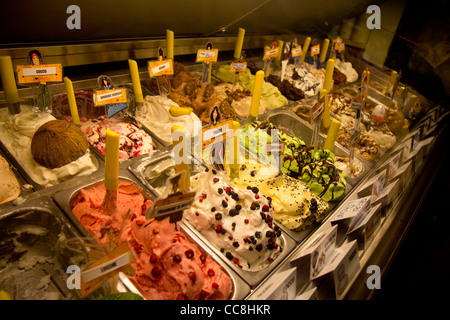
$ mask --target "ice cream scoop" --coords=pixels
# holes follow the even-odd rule
[[[214,247],[221,251],[225,258],[244,270],[257,271],[266,268],[280,253],[283,249],[283,243],[280,229],[273,221],[273,209],[271,201],[262,194],[257,187],[243,189],[233,186],[225,172],[208,169],[205,171],[191,177],[191,189],[198,193],[192,206],[183,213],[186,220],[211,242]]]

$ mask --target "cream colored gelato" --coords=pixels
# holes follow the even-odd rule
[[[197,120],[199,126],[201,127],[201,122],[197,115],[193,111],[188,115],[183,115],[175,117],[170,114],[169,110],[171,106],[180,107],[177,103],[166,97],[160,96],[146,96],[142,107],[138,108],[136,112],[136,119],[151,130],[156,136],[167,143],[172,143],[171,130],[172,125],[178,125],[182,127],[194,138],[194,124]]]
[[[262,194],[257,187],[246,189],[238,188],[232,185],[228,177],[224,171],[209,170],[191,177],[191,189],[197,193],[194,203],[189,209],[185,210],[183,216],[218,249],[223,253],[225,257],[244,270],[257,271],[266,268],[280,253],[283,249],[284,244],[279,227],[273,223],[273,209],[271,201]]]
[[[232,183],[240,188],[258,186],[262,194],[271,199],[274,207],[274,218],[287,228],[296,231],[301,231],[307,229],[312,223],[322,221],[328,212],[329,208],[329,204],[311,192],[310,188],[306,184],[299,180],[280,173],[277,168],[272,167],[253,162],[248,162],[240,167],[239,178],[232,179]]]
[[[13,200],[19,196],[21,191],[20,185],[15,175],[10,169],[9,163],[0,155],[0,178],[1,176],[0,183],[0,204]]]
[[[345,75],[347,79],[347,82],[353,82],[357,80],[358,78],[359,77],[357,72],[353,67],[351,63],[352,62],[346,62],[339,60],[341,59],[336,59],[335,62],[335,68],[337,69]]]

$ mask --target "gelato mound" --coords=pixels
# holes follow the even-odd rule
[[[42,166],[52,169],[61,167],[74,161],[83,156],[89,148],[89,144],[83,133],[78,126],[70,122],[63,120],[52,120],[45,123],[37,130],[32,139],[31,144],[31,150],[34,160]]]
[[[19,196],[21,191],[20,190],[20,185],[14,173],[10,170],[9,163],[0,155],[0,176],[2,178],[0,182],[0,204],[13,200]]]
[[[256,186],[243,189],[233,186],[225,172],[208,169],[191,177],[191,189],[198,193],[192,206],[183,213],[187,221],[209,240],[230,262],[246,271],[257,271],[265,268],[278,257],[284,246],[280,228],[273,221],[273,206],[271,200],[263,195]]]
[[[267,197],[271,199],[274,207],[274,218],[287,228],[296,231],[301,231],[306,229],[314,223],[322,221],[328,212],[329,208],[329,204],[311,192],[309,188],[306,184],[299,180],[273,170],[266,166],[259,163],[247,163],[241,166],[238,178],[233,179],[232,183],[242,188],[249,186],[258,186],[261,192]]]
[[[138,156],[144,154],[149,154],[156,150],[156,146],[152,138],[142,129],[130,122],[115,116],[109,119],[106,115],[104,115],[96,119],[83,120],[81,124],[81,129],[91,145],[97,149],[103,156],[105,155],[106,139],[106,129],[110,129],[120,135],[119,148],[119,160],[124,161]]]
[[[224,300],[228,299],[232,290],[232,283],[230,278],[214,260],[209,255],[202,252],[197,245],[190,242],[183,233],[175,230],[174,225],[169,223],[168,219],[143,223],[142,219],[138,219],[132,226],[129,242],[131,247],[136,248],[137,259],[135,265],[135,275],[133,279],[141,289],[145,297],[150,300],[174,300],[178,299],[201,300]]]
[[[250,124],[243,127],[240,136],[240,143],[253,154],[258,155],[259,159],[270,161],[264,149],[264,143],[268,143],[272,142],[272,135],[277,132],[279,141],[285,144],[285,148],[284,153],[281,157],[281,167],[283,173],[291,177],[298,179],[308,185],[312,193],[327,201],[332,201],[341,199],[345,193],[347,184],[346,181],[347,175],[336,168],[334,164],[335,160],[333,153],[326,149],[320,149],[314,150],[314,146],[308,146],[299,138],[283,132],[272,123],[266,120],[264,121],[255,121]]]
[[[181,232],[176,230],[174,224],[169,223],[169,218],[158,221],[153,219],[145,220],[146,209],[154,203],[144,195],[141,188],[131,181],[119,180],[117,203],[117,212],[112,216],[108,215],[104,207],[104,201],[106,190],[103,183],[99,183],[81,190],[71,201],[72,212],[97,242],[104,244],[113,242],[119,244],[126,242],[130,250],[135,254],[136,260],[132,265],[135,273],[131,278],[146,299],[152,300],[199,299],[228,299],[232,290],[232,283],[230,278],[214,260],[209,255],[205,254]]]
[[[184,69],[184,66],[178,62],[174,62],[174,74],[172,78],[172,89],[168,96],[172,100],[177,103],[181,107],[189,107],[193,109],[195,114],[205,123],[209,123],[209,115],[210,109],[216,105],[219,106],[220,112],[224,119],[236,119],[236,113],[228,101],[224,101],[218,96],[213,83],[202,83],[200,79],[188,71]]]
[[[292,101],[302,100],[305,96],[304,92],[299,88],[297,88],[290,82],[286,79],[281,80],[280,76],[270,74],[268,77],[268,81],[278,88],[283,95],[284,96],[288,99]]]

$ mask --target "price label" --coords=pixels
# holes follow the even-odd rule
[[[356,100],[352,100],[351,103],[350,107],[356,109],[362,109],[362,104],[359,100],[355,99]]]
[[[311,47],[311,56],[312,56],[320,54],[320,44],[318,44],[316,45]]]
[[[277,57],[279,53],[279,47],[275,47],[275,48],[268,49],[264,52],[264,56],[263,59],[266,60],[268,60]]]
[[[150,77],[153,77],[165,75],[171,75],[174,73],[172,59],[169,59],[165,60],[161,60],[163,61],[158,60],[154,61],[149,61],[148,64],[149,71]]]
[[[232,136],[228,136],[229,132],[233,132],[232,127],[233,129],[232,120],[226,120],[228,121],[221,122],[214,126],[209,126],[202,129],[202,148],[206,147],[214,142],[218,142],[227,138],[231,137]]]
[[[335,45],[335,50],[339,52],[343,52],[341,51],[345,50],[345,44],[343,40],[341,39],[343,38],[337,37]]]
[[[325,102],[323,96],[323,98],[319,100],[315,106],[311,108],[311,122],[313,123],[321,116],[324,111]]]
[[[81,274],[81,286],[79,291],[82,296],[85,296],[93,291],[115,274],[124,269],[130,264],[134,262],[135,258],[132,252],[130,251],[126,242],[124,242],[106,255],[83,270]]]
[[[110,104],[125,103],[127,102],[127,96],[126,89],[124,88],[122,89],[114,89],[100,90],[96,90],[93,96],[95,105],[98,106],[102,106]]]
[[[17,68],[18,83],[21,84],[33,83],[48,82],[58,82],[62,81],[62,64],[41,64],[39,65],[18,65]]]
[[[297,46],[293,48],[292,51],[292,57],[298,57],[302,55],[302,48],[301,46]]]
[[[196,63],[197,62],[216,62],[218,58],[218,49],[213,49],[209,50],[203,49],[199,49],[197,53]]]
[[[179,195],[172,195],[166,198],[162,199],[157,199],[152,207],[149,214],[145,214],[147,219],[155,218],[159,218],[170,215],[176,212],[182,211],[190,207],[194,201],[195,196],[197,192],[186,192]]]
[[[246,70],[247,68],[247,63],[245,62],[232,62],[230,66],[230,72],[242,72]]]

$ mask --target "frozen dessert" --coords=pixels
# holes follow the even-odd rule
[[[89,144],[83,133],[78,126],[65,120],[52,120],[43,124],[35,133],[31,142],[31,152],[35,161],[45,167],[52,169],[61,167],[75,161],[84,155],[85,155],[89,148]]]
[[[284,245],[280,229],[273,221],[273,206],[270,200],[263,195],[256,186],[243,189],[233,186],[225,172],[207,168],[205,171],[191,177],[191,189],[197,192],[193,205],[188,209],[184,211],[184,218],[203,235],[229,260],[237,266],[247,271],[256,271],[266,268],[282,251]]]
[[[156,146],[151,137],[145,131],[129,121],[120,118],[122,113],[120,113],[109,119],[105,114],[95,119],[81,119],[80,127],[91,145],[95,147],[103,156],[105,155],[106,139],[106,129],[110,129],[120,136],[119,149],[119,161],[124,161],[138,156],[144,154],[148,154],[156,150]]]
[[[333,84],[339,86],[345,85],[347,83],[347,79],[346,75],[338,70],[339,69],[334,68],[333,71]]]
[[[132,225],[129,242],[137,254],[137,259],[134,265],[136,273],[132,280],[137,283],[146,299],[157,300],[173,300],[177,299],[196,300],[224,300],[228,299],[233,288],[231,279],[215,261],[209,255],[202,252],[197,245],[189,241],[183,233],[176,231],[167,218],[161,221],[146,222],[143,226],[144,221],[142,217],[136,219]]]
[[[297,67],[293,64],[289,64],[286,68],[285,78],[289,80],[295,87],[300,89],[304,92],[305,96],[309,97],[316,96],[323,87],[325,76],[325,69],[318,69],[314,66],[307,63],[303,63],[302,65]],[[273,73],[281,76],[281,69],[278,73]]]
[[[296,87],[290,82],[286,79],[281,80],[281,77],[276,75],[270,74],[269,75],[267,79],[270,83],[277,87],[282,94],[289,100],[292,101],[297,101],[303,99],[305,96],[304,92],[299,88]]]
[[[401,130],[400,126],[403,127],[403,118],[399,117],[397,112],[389,110],[387,113],[386,121],[378,122],[371,117],[373,107],[369,102],[361,109],[360,118],[359,129],[362,133],[363,142],[358,142],[355,148],[363,148],[356,151],[365,159],[371,161],[377,158],[379,154],[379,149],[389,149],[395,144],[397,139],[390,129],[391,126],[397,133]],[[351,107],[352,98],[346,95],[338,93],[334,93],[330,95],[330,114],[341,122],[341,126],[338,133],[337,140],[342,146],[349,147],[350,138],[353,133],[355,128],[357,113],[356,109]]]
[[[232,184],[242,188],[257,186],[262,194],[272,201],[274,209],[274,218],[284,226],[290,230],[299,231],[305,230],[315,222],[319,222],[323,220],[328,212],[329,208],[329,204],[311,192],[309,187],[300,180],[293,178],[279,172],[277,168],[272,167],[258,163],[249,161],[240,167],[239,177],[232,179]]]
[[[0,184],[0,204],[5,203],[11,201],[15,199],[20,195],[21,189],[20,185],[14,173],[11,171],[9,163],[0,154],[0,175],[1,179]]]
[[[367,131],[360,131],[360,138],[356,141],[355,146],[355,155],[363,159],[371,162],[376,160],[380,155],[380,148],[378,144],[368,135]],[[350,121],[348,125],[341,125],[337,134],[336,139],[337,142],[346,148],[350,148],[350,138],[354,132],[354,126]]]
[[[126,242],[131,250],[135,253],[136,260],[132,265],[135,273],[132,279],[146,299],[158,300],[175,299],[227,299],[232,289],[231,279],[210,256],[201,252],[198,246],[189,241],[183,233],[175,230],[175,226],[169,223],[168,218],[158,221],[153,219],[145,220],[146,209],[153,204],[151,200],[145,198],[140,187],[130,181],[120,180],[118,190],[116,215],[111,216],[107,214],[103,205],[106,192],[104,184],[99,183],[81,190],[77,196],[71,202],[72,211],[90,234],[100,243],[117,242],[118,244]]]
[[[145,217],[147,207],[152,206],[152,201],[145,198],[141,188],[133,182],[128,180],[119,179],[117,198],[117,210],[115,215],[110,216],[104,206],[106,191],[104,183],[100,182],[86,188],[80,190],[70,202],[72,212],[90,234],[100,243],[105,243],[116,240],[121,243],[127,240],[131,227],[131,223],[136,218],[141,216]],[[118,239],[110,239],[109,230],[112,230],[114,235],[121,237]],[[120,235],[121,225],[124,220],[126,222]]]
[[[264,81],[262,86],[261,99],[267,109],[274,109],[289,105],[286,97],[279,91],[277,87],[266,81]],[[230,65],[222,65],[217,69],[212,71],[212,73],[215,77],[224,82],[233,83],[235,82],[235,74],[230,71]],[[243,88],[253,92],[255,80],[256,76],[251,73],[250,69],[246,69],[245,71],[239,73],[238,82]]]
[[[192,108],[194,113],[202,120],[203,124],[209,124],[209,113],[212,107],[218,105],[223,119],[236,119],[236,113],[229,103],[221,101],[216,92],[213,83],[203,83],[199,77],[184,69],[184,66],[180,63],[175,61],[174,66],[174,75],[170,77],[171,79],[171,90],[168,97],[182,107]]]
[[[201,121],[191,109],[186,111],[186,108],[183,108],[169,98],[162,96],[146,96],[142,106],[137,108],[136,113],[136,119],[154,133],[159,138],[165,142],[172,143],[171,130],[172,125],[178,125],[182,127],[194,138],[194,123]],[[175,114],[175,112],[171,112],[175,107],[180,114]]]
[[[350,178],[355,178],[361,175],[361,173],[365,170],[361,161],[355,158],[353,160],[353,167],[350,166],[350,158],[346,157],[343,157],[335,156],[335,164],[336,168],[337,168],[345,173]]]
[[[356,81],[358,78],[358,74],[356,70],[352,66],[351,62],[346,62],[339,59],[335,59],[335,69],[337,69],[346,76],[346,81],[350,83]]]
[[[283,173],[289,176],[300,180],[308,185],[313,193],[326,201],[333,201],[342,198],[345,193],[346,187],[346,174],[337,169],[334,165],[335,160],[333,152],[319,148],[315,151],[313,146],[308,146],[299,138],[286,133],[279,129],[273,124],[268,121],[255,121],[250,124],[243,127],[241,131],[240,139],[240,143],[252,153],[257,155],[261,160],[270,161],[265,153],[264,146],[265,142],[272,142],[272,131],[277,129],[278,136],[278,140],[285,144],[284,153],[281,157],[281,168]]]
[[[75,97],[80,117],[80,128],[87,138],[89,143],[98,150],[100,154],[105,155],[106,129],[110,129],[120,135],[120,147],[119,160],[124,161],[143,154],[150,153],[157,148],[152,138],[142,129],[125,118],[125,110],[117,113],[112,117],[108,118],[106,114],[106,109],[104,106],[100,107],[96,107],[93,102],[93,92],[86,90],[76,90]],[[54,109],[57,116],[71,121],[71,117],[68,103],[67,95],[56,95],[53,100]]]
[[[214,88],[217,93],[218,97],[225,103],[229,103],[239,117],[244,118],[248,117],[250,113],[250,109],[252,97],[252,94],[250,90],[244,88],[239,84],[234,85],[230,83],[217,83]],[[266,112],[265,102],[261,99],[259,106],[259,114],[262,114]]]
[[[282,159],[282,172],[307,184],[310,188],[312,192],[321,198],[326,201],[333,201],[341,199],[345,194],[347,184],[346,180],[347,176],[343,171],[336,169],[334,155],[330,150],[319,148],[316,149],[312,146],[308,146],[301,140],[297,137],[282,133],[280,136],[280,140],[285,143],[285,150]]]
[[[52,169],[42,166],[34,160],[31,150],[32,139],[35,133],[41,126],[47,122],[56,119],[48,113],[35,113],[25,106],[21,106],[22,112],[16,115],[10,115],[7,109],[0,110],[0,139],[3,144],[26,172],[31,179],[39,185],[48,186],[55,185],[72,177],[91,174],[98,169],[98,164],[93,162],[89,150],[82,156],[76,160],[57,168]]]

